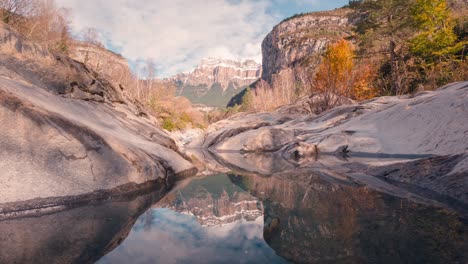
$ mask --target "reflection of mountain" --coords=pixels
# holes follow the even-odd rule
[[[172,191],[139,218],[126,240],[116,249],[100,260],[100,264],[139,263],[283,263],[287,263],[284,259],[278,256],[263,239],[263,207],[259,201],[237,185],[231,182],[227,174],[219,174],[196,179],[187,180],[181,183]]]
[[[332,183],[310,173],[308,174],[290,175],[284,178],[276,177],[230,176],[231,180],[260,199],[264,203],[265,213],[265,225],[264,236],[268,243],[279,255],[298,263],[466,263],[468,256],[464,255],[468,251],[466,223],[454,213],[441,209],[414,203],[407,200],[372,191],[365,187]]]
[[[136,223],[128,237],[119,247],[99,261],[100,264],[157,263],[198,263],[202,264],[213,263],[288,263],[283,259],[278,257],[263,239],[263,217],[259,217],[254,221],[241,220],[236,222],[215,226],[202,226],[194,216],[183,214],[164,208],[153,208],[145,213]]]
[[[225,174],[221,174],[198,179],[193,179],[183,188],[174,191],[168,195],[154,207],[166,207],[178,212],[195,216],[202,226],[213,226],[222,225],[235,222],[240,220],[253,221],[263,214],[263,208],[261,203],[254,197],[237,186],[233,184]]]
[[[93,204],[56,213],[44,215],[39,217],[30,217],[0,221],[0,263],[45,263],[49,264],[58,263],[93,263],[119,245],[127,236],[138,217],[151,206],[153,202],[161,197],[161,192],[152,192],[154,193],[127,200],[127,198],[117,201],[113,197],[112,202]]]

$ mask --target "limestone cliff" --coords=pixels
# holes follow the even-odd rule
[[[347,8],[341,8],[330,11],[314,12],[294,16],[285,20],[273,28],[271,32],[266,36],[262,44],[262,77],[273,89],[286,86],[292,87],[307,88],[311,82],[311,78],[321,60],[321,55],[328,44],[340,38],[344,38],[359,45],[361,44],[356,36],[358,23],[368,18],[368,10],[363,10]],[[383,32],[374,36],[367,36],[367,42],[380,42],[376,50],[358,50],[364,57],[383,58],[389,55],[388,44],[388,33]],[[466,22],[467,0],[448,0],[448,6],[454,17]],[[413,31],[400,33],[399,39],[412,35]],[[389,18],[383,16],[380,24],[385,25]],[[408,4],[408,8],[415,1],[411,0]],[[459,29],[466,32],[466,26]],[[377,6],[384,5],[380,2]],[[374,31],[369,29],[370,34]],[[393,12],[400,12],[400,9]],[[262,81],[259,85],[263,85]]]
[[[261,72],[261,65],[251,60],[243,61],[245,62],[213,58],[202,59],[200,64],[191,72],[187,73],[181,73],[171,78],[184,85],[205,85],[210,87],[217,82],[225,91],[231,82],[237,87],[246,86],[257,80],[260,76]]]
[[[338,9],[333,11],[315,12],[296,16],[288,19],[275,26],[271,32],[266,36],[262,44],[262,53],[263,57],[262,66],[263,68],[262,79],[273,85],[275,77],[279,77],[291,69],[293,75],[297,75],[297,69],[301,67],[312,67],[320,62],[320,55],[324,50],[327,44],[340,38],[346,38],[352,36],[351,23],[348,18],[351,11],[350,9]]]
[[[181,73],[167,80],[175,82],[178,88],[178,94],[186,97],[194,103],[200,103],[212,106],[224,107],[232,96],[239,92],[240,88],[244,88],[259,79],[261,74],[261,65],[251,60],[244,61],[244,62],[214,58],[202,59],[200,64],[192,71],[188,73]]]

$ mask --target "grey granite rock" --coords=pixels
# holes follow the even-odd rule
[[[167,183],[174,182],[176,177],[194,174],[196,170],[183,154],[178,149],[173,139],[165,132],[157,127],[156,119],[140,105],[118,88],[118,84],[109,81],[84,65],[63,55],[53,55],[43,48],[23,40],[19,34],[4,24],[0,24],[0,180],[0,209],[7,203],[31,201],[53,197],[78,196],[103,190],[116,190],[129,183],[139,185],[162,179]]]

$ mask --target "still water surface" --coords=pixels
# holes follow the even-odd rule
[[[364,186],[347,182],[333,181],[308,173],[303,174],[268,177],[252,175],[218,174],[185,180],[164,196],[151,194],[81,207],[44,216],[0,221],[0,262],[9,263],[244,263],[467,263],[468,244],[466,219],[455,212],[374,191]]]
[[[263,229],[264,223],[262,203],[243,189],[233,183],[226,174],[219,174],[186,182],[147,211],[138,219],[127,239],[117,248],[98,262],[101,263],[289,263],[282,258],[276,255],[273,249],[269,247],[263,238]]]
[[[218,174],[185,182],[146,212],[138,219],[129,236],[119,247],[101,259],[100,263],[277,263],[297,262],[330,263],[464,263],[466,248],[466,222],[453,212],[372,191],[365,187],[347,183],[329,182],[317,176],[305,175],[295,175],[291,177],[267,177]],[[295,181],[305,177],[308,181]]]

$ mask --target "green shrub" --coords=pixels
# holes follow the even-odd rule
[[[180,120],[185,123],[193,123],[193,119],[192,118],[187,112],[183,112],[180,117]]]
[[[162,125],[162,128],[169,131],[173,131],[177,129],[177,126],[174,121],[170,118],[165,118]]]

